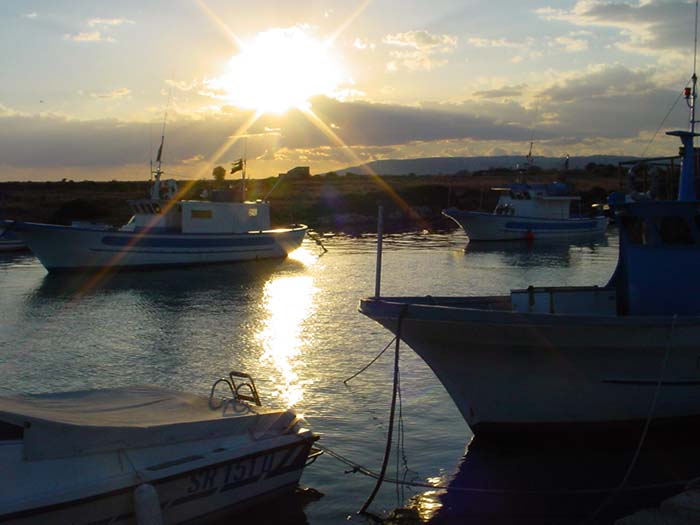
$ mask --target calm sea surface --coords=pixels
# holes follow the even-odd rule
[[[233,369],[253,374],[265,405],[295,406],[322,437],[320,443],[378,472],[384,450],[391,391],[392,355],[388,351],[376,364],[346,386],[342,381],[368,363],[392,338],[391,334],[357,312],[358,299],[374,293],[375,237],[353,237],[338,235],[325,238],[326,255],[310,240],[287,261],[112,275],[106,279],[49,275],[32,255],[0,255],[0,393],[37,392],[148,383],[207,393],[213,380]],[[603,498],[587,495],[529,495],[504,493],[502,489],[607,488],[618,486],[637,444],[631,442],[629,451],[572,451],[565,447],[505,448],[471,440],[472,434],[432,371],[405,345],[401,357],[401,377],[404,453],[398,457],[400,478],[452,488],[447,491],[384,485],[371,510],[385,516],[400,506],[403,523],[417,519],[443,523],[581,523],[599,520],[624,492]],[[618,240],[614,233],[590,242],[547,244],[491,244],[467,247],[463,232],[444,234],[403,234],[386,237],[382,289],[385,295],[429,295],[499,294],[530,285],[566,285],[605,284],[616,264]],[[306,470],[301,483],[325,494],[319,501],[294,502],[273,517],[278,522],[325,524],[367,520],[354,516],[375,482],[325,455]],[[669,471],[673,459],[666,450],[659,462]],[[655,506],[657,494],[644,494],[642,501]],[[397,458],[392,456],[390,476],[396,476]],[[470,488],[496,489],[495,493],[465,490]],[[652,467],[645,480],[656,483]],[[676,478],[685,479],[685,473],[675,469]],[[566,506],[560,514],[553,502]]]

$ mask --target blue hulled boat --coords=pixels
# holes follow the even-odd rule
[[[610,204],[621,227],[618,265],[610,281],[602,286],[566,287],[530,287],[499,296],[475,297],[373,297],[361,300],[360,311],[398,335],[422,357],[441,381],[475,434],[504,434],[530,432],[641,430],[651,420],[655,427],[689,427],[700,423],[700,295],[700,203],[695,186],[695,168],[698,156],[693,144],[695,132],[670,132],[683,141],[683,162],[677,200],[626,202],[623,195],[611,195]]]

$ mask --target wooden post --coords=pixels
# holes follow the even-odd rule
[[[380,203],[378,207],[377,236],[376,268],[375,275],[375,291],[374,298],[380,298],[381,276],[382,257],[384,220],[383,213],[383,207]]]

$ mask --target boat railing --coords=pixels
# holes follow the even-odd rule
[[[222,385],[227,386],[232,400],[249,402],[261,407],[260,398],[252,376],[246,373],[235,371],[230,371],[228,377],[221,377],[214,382],[211,388],[209,399],[209,407],[216,410],[229,400],[224,397],[215,397],[217,389]]]

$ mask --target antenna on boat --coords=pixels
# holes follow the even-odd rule
[[[691,78],[692,87],[686,87],[684,93],[686,102],[691,111],[690,122],[690,132],[695,134],[696,114],[697,86],[697,58],[698,36],[698,0],[695,1],[695,16],[694,39],[693,68],[693,74]]]
[[[242,202],[245,202],[246,198],[246,175],[247,153],[247,137],[244,137],[244,150],[242,160]]]
[[[157,167],[155,171],[153,169],[151,160],[151,171],[152,175],[155,174],[156,183],[158,183],[163,172],[162,169],[162,156],[164,144],[164,138],[167,120],[168,111],[172,96],[172,86],[169,93],[168,99],[164,113],[162,128],[161,133],[161,142],[158,150],[156,159]]]
[[[684,91],[686,102],[691,109],[690,126],[690,131],[669,131],[666,135],[676,136],[680,138],[682,143],[682,161],[681,172],[678,187],[678,201],[693,201],[697,200],[697,195],[695,183],[695,168],[697,163],[697,159],[695,145],[695,108],[697,96],[697,76],[696,72],[697,58],[698,24],[698,7],[700,0],[696,0],[695,5],[694,52],[693,64],[692,87],[686,87]]]

